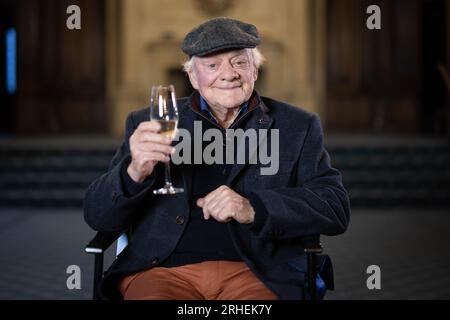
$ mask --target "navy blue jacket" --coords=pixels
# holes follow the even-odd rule
[[[317,115],[272,99],[261,97],[258,107],[252,111],[245,125],[245,129],[279,129],[280,140],[279,159],[280,166],[277,175],[260,175],[261,164],[234,164],[226,185],[245,197],[258,199],[260,209],[256,208],[255,228],[232,221],[228,223],[228,229],[236,249],[249,268],[281,299],[302,299],[306,260],[303,252],[302,237],[310,235],[338,235],[345,231],[349,223],[350,209],[348,195],[343,185],[340,172],[331,167],[329,155],[324,148],[321,124]],[[129,113],[126,123],[125,139],[112,160],[108,171],[90,185],[85,195],[84,212],[86,222],[94,229],[100,231],[125,231],[132,228],[130,243],[107,271],[101,285],[101,296],[105,298],[121,299],[116,283],[125,276],[157,266],[173,252],[187,224],[179,223],[180,216],[189,220],[190,202],[191,165],[183,164],[172,167],[172,179],[175,186],[183,186],[186,192],[169,196],[153,195],[152,190],[163,186],[162,164],[157,165],[153,174],[144,181],[144,186],[136,186],[137,193],[130,196],[125,187],[121,173],[130,163],[129,139],[139,123],[149,119],[149,112],[147,108]],[[193,132],[193,123],[196,116],[188,97],[178,100],[179,116],[179,127]]]

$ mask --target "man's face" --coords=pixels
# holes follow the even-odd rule
[[[244,49],[240,50],[235,50],[211,55],[204,57],[195,57],[193,70],[188,74],[193,87],[198,90],[203,97],[212,108],[225,108],[229,109],[238,107],[249,99],[254,89],[254,83],[257,79],[258,71],[254,66],[253,57],[250,49]]]

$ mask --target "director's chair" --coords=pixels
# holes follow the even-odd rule
[[[333,271],[331,261],[328,255],[322,254],[323,250],[319,236],[312,236],[303,238],[304,253],[306,254],[307,264],[305,280],[304,300],[314,300],[323,299],[327,290],[334,290],[334,286]],[[128,243],[128,239],[126,234],[121,234],[114,232],[97,232],[94,238],[86,245],[85,252],[89,254],[93,254],[95,258],[94,263],[93,298],[93,300],[99,300],[98,290],[100,282],[104,274],[103,267],[104,252],[117,240],[116,256],[125,248]]]

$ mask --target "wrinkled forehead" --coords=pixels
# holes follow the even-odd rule
[[[196,59],[200,61],[219,60],[227,60],[231,59],[235,57],[243,56],[249,59],[251,59],[252,55],[251,54],[251,49],[246,48],[244,49],[240,49],[226,50],[217,52],[204,56],[198,57],[200,56],[195,56],[195,60]]]

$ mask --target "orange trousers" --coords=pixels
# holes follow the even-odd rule
[[[172,268],[157,267],[123,278],[119,284],[119,289],[125,300],[274,300],[278,297],[270,290],[254,275],[244,262],[224,261],[207,261],[199,263],[186,265]]]

